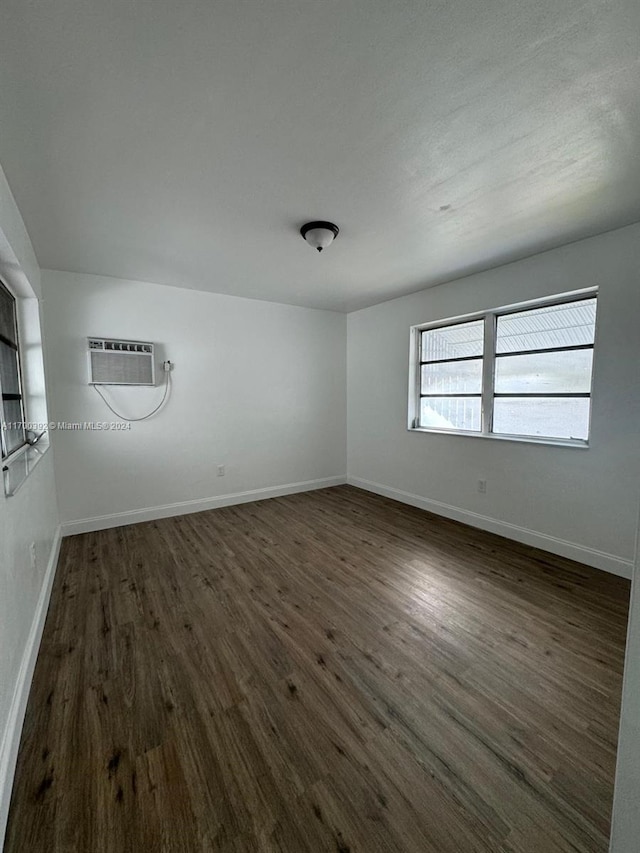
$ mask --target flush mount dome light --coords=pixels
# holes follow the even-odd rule
[[[331,244],[339,232],[339,227],[330,222],[324,221],[313,221],[302,226],[300,233],[307,243],[321,252]]]

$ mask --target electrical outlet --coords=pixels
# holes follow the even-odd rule
[[[217,476],[221,477],[225,475],[226,471],[225,470],[225,465],[218,465],[217,468]]]
[[[37,557],[36,546],[35,542],[32,542],[29,547],[29,553],[30,557],[31,569],[35,571],[37,568]]]
[[[477,488],[478,493],[485,494],[486,494],[487,490],[487,481],[483,479],[479,479],[478,481]]]

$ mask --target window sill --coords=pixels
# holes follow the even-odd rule
[[[407,427],[409,432],[459,436],[492,440],[560,447],[578,449],[589,449],[589,444],[587,440],[575,439],[558,439],[542,437],[538,438],[533,436],[516,436],[487,433],[474,432],[461,430],[451,430],[434,428],[414,427]]]
[[[2,461],[2,466],[5,497],[11,497],[16,495],[36,466],[50,447],[49,437],[46,433],[36,444],[31,445],[27,444],[20,448],[8,457]]]

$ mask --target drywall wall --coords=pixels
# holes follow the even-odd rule
[[[355,484],[630,577],[633,565],[640,484],[640,395],[639,391],[640,337],[640,225],[634,225],[348,315],[348,477]],[[588,450],[468,437],[407,431],[409,326],[597,285],[600,289],[594,374],[591,442]],[[477,493],[477,480],[487,480],[487,494]]]
[[[55,566],[58,525],[52,455],[49,450],[14,497],[6,498],[0,485],[0,848],[3,840],[20,735],[32,671],[48,600],[48,588]],[[33,395],[34,403],[29,409],[29,416],[41,417],[45,411],[41,374],[42,365],[39,326],[38,297],[40,293],[40,271],[25,228],[3,173],[0,168],[0,276],[21,301],[21,336],[25,351],[28,397]],[[35,567],[31,561],[30,548],[35,543]],[[34,381],[40,369],[40,382]]]
[[[638,807],[638,793],[640,789],[640,528],[639,524],[636,564],[632,583],[626,653],[615,787],[612,818],[611,853],[637,853],[640,834],[640,811]]]
[[[151,284],[84,275],[42,271],[52,402],[51,417],[59,422],[117,422],[87,381],[87,335],[153,341],[159,346],[158,363],[167,357],[175,362],[171,399],[164,409],[148,421],[134,423],[125,431],[57,431],[54,437],[59,505],[67,533],[206,508],[345,480],[346,318],[340,314]],[[162,388],[127,388],[110,386],[103,391],[122,413],[134,418],[152,409],[162,396]],[[218,476],[219,465],[225,466],[225,476]]]

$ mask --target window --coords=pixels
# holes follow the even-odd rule
[[[17,328],[16,300],[0,281],[0,407],[2,459],[7,457],[26,443],[25,429]]]
[[[410,428],[533,440],[545,440],[582,445],[588,441],[597,295],[592,292],[521,306],[508,307],[477,316],[414,328],[414,353],[410,418]]]

